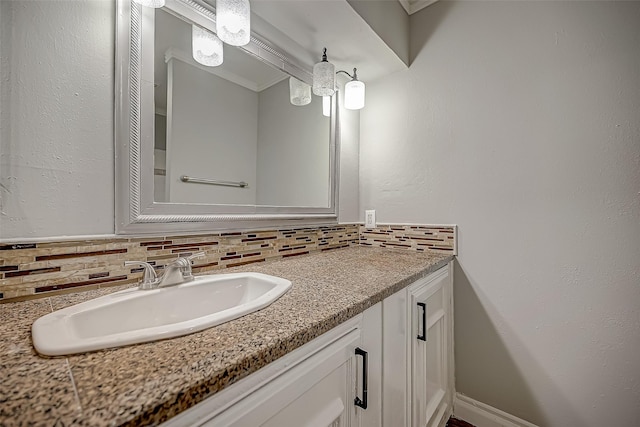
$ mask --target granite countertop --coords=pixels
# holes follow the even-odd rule
[[[352,247],[224,270],[223,272],[253,271],[286,278],[292,282],[292,288],[276,302],[262,310],[218,326],[183,337],[65,357],[47,358],[37,355],[32,345],[30,327],[35,319],[49,312],[125,288],[119,287],[0,305],[0,376],[0,425],[87,426],[154,425],[166,420],[340,324],[390,295],[443,266],[452,259],[452,255],[377,248]]]

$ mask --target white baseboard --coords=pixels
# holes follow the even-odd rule
[[[536,425],[526,421],[488,405],[475,400],[457,392],[454,399],[454,405],[453,416],[470,423],[477,427],[537,427]]]

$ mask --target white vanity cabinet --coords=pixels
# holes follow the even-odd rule
[[[453,376],[453,346],[452,277],[451,264],[442,268],[383,301],[383,344],[383,362],[384,381],[383,410],[385,427],[437,427],[445,424],[452,411],[454,383]]]
[[[442,426],[451,413],[453,392],[451,282],[450,264],[389,297],[360,314],[254,373],[168,421],[164,426],[269,427],[433,427]]]

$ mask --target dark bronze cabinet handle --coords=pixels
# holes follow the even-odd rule
[[[418,307],[422,308],[422,324],[423,328],[422,331],[422,335],[418,334],[417,339],[427,342],[427,336],[426,338],[427,333],[426,318],[426,311],[427,311],[425,303],[417,302]]]
[[[362,389],[362,400],[356,396],[354,402],[355,405],[367,410],[368,390],[368,353],[360,348],[356,348],[355,351],[356,356],[363,356],[363,366]]]

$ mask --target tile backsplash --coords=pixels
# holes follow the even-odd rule
[[[194,261],[193,271],[197,273],[275,259],[296,256],[355,245],[373,246],[423,251],[428,250],[455,254],[455,229],[451,226],[384,225],[370,230],[359,224],[341,224],[333,226],[241,232],[217,233],[198,235],[176,235],[141,237],[119,237],[91,240],[57,241],[46,241],[34,243],[0,243],[0,301],[15,301],[52,295],[126,284],[137,282],[142,274],[142,268],[124,267],[124,260],[148,261],[160,272],[165,265],[182,256],[188,256],[197,252],[205,252],[205,256]]]
[[[360,245],[381,247],[386,248],[407,249],[411,249],[419,251],[424,251],[428,250],[442,253],[457,254],[456,245],[455,226],[448,225],[444,226],[428,225],[380,225],[376,228],[368,229],[361,225],[359,235],[359,241]]]

